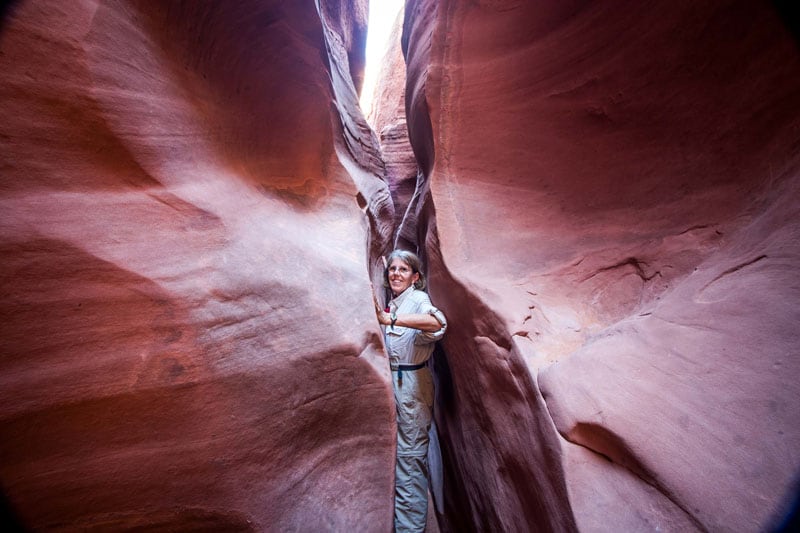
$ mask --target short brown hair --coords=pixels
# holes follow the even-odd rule
[[[384,286],[389,287],[388,272],[388,268],[394,259],[399,259],[410,267],[413,273],[419,274],[419,279],[414,283],[414,287],[419,290],[425,289],[426,283],[424,275],[421,271],[421,261],[417,255],[409,251],[398,249],[392,251],[387,258],[385,271],[384,272]]]

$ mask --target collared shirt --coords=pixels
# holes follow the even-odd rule
[[[427,361],[433,351],[434,343],[442,338],[447,327],[445,316],[441,311],[432,305],[426,292],[415,289],[413,285],[389,302],[390,309],[399,314],[429,314],[435,317],[441,325],[440,329],[434,332],[428,332],[406,327],[397,326],[385,326],[385,341],[391,364],[393,368],[398,364],[414,365]]]

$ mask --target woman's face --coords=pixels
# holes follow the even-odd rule
[[[399,295],[419,279],[419,273],[414,273],[409,265],[398,258],[393,259],[388,268],[388,278],[390,288],[395,296]]]

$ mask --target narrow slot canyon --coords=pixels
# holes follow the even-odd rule
[[[394,499],[395,410],[388,362],[370,288],[383,286],[383,257],[396,247],[418,252],[424,263],[431,299],[448,317],[448,332],[434,352],[435,420],[440,456],[434,463],[427,533],[483,531],[780,531],[800,484],[800,160],[800,40],[785,1],[649,2],[408,0],[393,26],[370,108],[362,111],[368,6],[366,0],[194,2],[16,0],[0,10],[0,153],[2,261],[0,265],[0,488],[4,531],[391,531]]]

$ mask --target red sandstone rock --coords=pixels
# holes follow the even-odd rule
[[[409,0],[402,39],[409,70],[402,113],[397,92],[387,91],[385,163],[354,101],[361,70],[365,6],[333,1],[162,4],[114,1],[68,5],[43,0],[15,3],[0,35],[1,180],[0,484],[21,521],[33,529],[388,530],[392,516],[393,411],[364,269],[374,281],[410,192],[411,163],[401,130],[406,116],[415,160],[423,172],[417,200],[402,218],[401,243],[423,246],[434,300],[448,315],[451,330],[437,359],[437,413],[445,463],[445,513],[440,518],[444,530],[758,530],[765,527],[798,468],[798,237],[799,53],[768,4],[720,2],[674,4]],[[381,178],[386,171],[397,206]]]
[[[726,2],[688,3],[472,2],[409,0],[404,31],[408,72],[406,101],[410,138],[429,189],[417,212],[419,241],[427,244],[432,298],[450,318],[450,332],[437,362],[438,392],[437,414],[446,462],[446,529],[631,531],[688,529],[757,531],[767,526],[800,466],[799,348],[798,281],[798,170],[800,166],[800,53],[769,4]]]
[[[8,502],[24,524],[33,529],[122,530],[136,527],[177,530],[389,530],[391,522],[393,487],[393,407],[365,268],[388,246],[392,210],[374,138],[355,107],[351,73],[362,71],[365,4],[296,2],[171,3],[131,2],[69,3],[44,1],[17,2],[10,10],[0,37],[0,165],[2,169],[0,355],[0,482]]]
[[[402,53],[401,42],[403,12],[401,10],[388,40],[389,45],[382,63],[382,74],[375,88],[373,102],[373,107],[370,111],[372,125],[380,139],[381,153],[386,169],[385,178],[390,190],[395,211],[394,228],[396,247],[413,250],[417,248],[416,229],[417,225],[414,193],[416,188],[418,171],[417,162],[408,139],[408,132],[405,110],[405,60]]]

